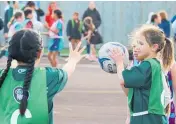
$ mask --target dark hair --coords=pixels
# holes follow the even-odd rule
[[[0,18],[0,30],[2,30],[4,26],[4,23],[1,17]]]
[[[129,60],[133,60],[134,59],[133,54],[133,50],[132,49],[128,49],[129,56]]]
[[[16,12],[14,16],[16,20],[17,19],[20,17],[22,17],[23,13],[22,15],[22,12]]]
[[[56,9],[55,11],[54,9],[54,14],[56,14],[59,19],[62,18],[62,12],[60,10]]]
[[[27,107],[27,102],[28,92],[30,87],[32,76],[34,70],[35,60],[37,59],[37,55],[38,53],[42,48],[42,41],[40,36],[34,31],[27,29],[25,30],[21,30],[15,33],[11,39],[9,43],[9,45],[8,52],[9,52],[6,69],[4,71],[1,77],[0,78],[0,87],[1,87],[6,77],[11,65],[12,59],[14,59],[18,61],[18,62],[22,62],[28,64],[28,68],[25,76],[23,88],[23,97],[20,104],[20,114],[23,115],[24,115],[25,112]]]
[[[7,1],[7,2],[9,5],[11,1]],[[14,5],[16,1],[13,1],[13,3]]]
[[[151,18],[151,22],[154,23],[155,19],[159,18],[158,17],[158,15],[157,14],[153,14]]]
[[[28,1],[26,5],[26,7],[29,6],[27,7],[31,7],[35,6],[35,3],[32,1]]]
[[[31,9],[28,9],[24,10],[24,12],[25,17],[26,19],[28,15],[31,14],[32,14],[32,10]]]

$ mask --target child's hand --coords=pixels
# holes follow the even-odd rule
[[[58,32],[60,31],[56,29],[52,29],[50,28],[49,30],[56,34],[60,33]]]
[[[68,61],[72,61],[78,63],[84,56],[85,58],[85,55],[81,55],[83,51],[84,51],[86,47],[85,46],[81,49],[80,50],[81,45],[81,41],[77,46],[75,50],[74,51],[70,42],[69,44],[69,48],[70,52]]]
[[[59,32],[59,30],[55,29],[54,32],[56,34],[60,33]]]
[[[85,45],[80,51],[81,41],[77,46],[75,50],[72,49],[72,46],[70,42],[69,45],[70,52],[67,64],[65,64],[65,65],[62,69],[66,71],[69,78],[71,76],[74,71],[77,64],[84,56],[85,58],[85,55],[81,55],[82,51],[83,52],[85,48]]]
[[[124,55],[121,51],[120,49],[114,49],[111,51],[111,55],[110,55],[112,59],[116,62],[117,65],[119,65],[123,64],[124,60]]]

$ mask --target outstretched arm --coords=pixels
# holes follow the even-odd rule
[[[85,55],[81,55],[85,48],[85,46],[80,50],[81,45],[81,41],[77,46],[75,50],[72,49],[72,46],[70,42],[69,45],[70,52],[68,61],[63,68],[63,70],[67,72],[68,77],[70,77],[75,70],[75,68],[77,64]]]

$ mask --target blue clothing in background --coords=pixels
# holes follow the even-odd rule
[[[133,66],[138,66],[139,65],[139,61],[135,59],[133,61]]]
[[[171,18],[171,23],[173,23],[176,19],[176,14],[175,16],[173,16],[172,20]]]
[[[50,38],[48,46],[48,50],[51,52],[57,51],[60,52],[64,47],[64,42],[63,38]],[[59,31],[57,35],[62,37],[63,35],[63,23],[60,21],[58,21],[56,29]]]
[[[170,36],[171,29],[170,28],[170,22],[168,20],[164,19],[160,22],[162,23],[158,25],[164,32],[167,38],[171,37]]]

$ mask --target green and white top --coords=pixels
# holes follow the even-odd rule
[[[67,73],[60,69],[55,69],[47,67],[45,68],[37,68],[34,70],[32,79],[29,92],[28,93],[28,105],[26,111],[25,116],[22,117],[19,112],[19,105],[20,101],[22,98],[22,94],[23,92],[22,87],[23,85],[27,67],[25,66],[18,66],[18,67],[14,69],[10,69],[6,78],[1,88],[0,89],[0,118],[1,124],[49,124],[53,124],[53,97],[59,92],[63,89],[67,81]]]
[[[164,93],[163,81],[162,76],[162,72],[160,64],[156,59],[149,59],[144,61],[138,66],[133,67],[129,70],[124,70],[123,72],[123,76],[126,88],[129,88],[128,97],[128,103],[130,110],[131,120],[130,124],[167,124],[167,120],[165,116]]]

